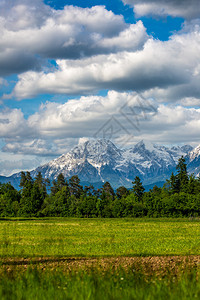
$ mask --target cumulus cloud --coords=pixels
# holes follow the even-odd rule
[[[28,134],[30,134],[30,132],[24,131],[24,128],[26,128],[26,122],[24,118],[24,116],[21,110],[19,109],[5,109],[1,111],[0,112],[0,138],[17,138],[18,136],[23,137],[24,137]]]
[[[135,93],[119,93],[111,90],[105,97],[99,96],[89,96],[78,99],[72,99],[63,104],[48,102],[42,105],[39,111],[25,120],[23,114],[18,110],[13,110],[7,113],[4,118],[1,114],[1,123],[5,130],[0,134],[6,143],[2,150],[8,153],[44,156],[55,156],[66,152],[83,137],[90,138],[107,138],[112,140],[119,145],[126,144],[132,144],[141,139],[150,140],[154,142],[173,143],[199,143],[200,125],[200,109],[180,106],[157,104],[153,99],[146,99]],[[17,119],[22,121],[16,123]],[[34,135],[29,134],[34,132]]]
[[[113,14],[113,12],[106,10],[104,6],[95,6],[91,8],[83,8],[71,6],[67,6],[62,10],[54,10],[39,0],[31,2],[27,0],[13,0],[0,2],[0,32],[1,36],[0,45],[0,76],[8,75],[14,73],[21,73],[30,70],[37,70],[42,67],[47,59],[57,59],[61,58],[74,59],[78,59],[84,57],[88,57],[99,54],[116,53],[123,50],[130,51],[135,51],[142,48],[145,42],[148,38],[146,30],[141,21],[134,24],[126,24],[122,16]]]
[[[169,41],[162,42],[157,40],[149,39],[145,44],[142,50],[135,52],[122,52],[114,54],[93,56],[94,57],[77,60],[57,60],[57,69],[53,72],[27,72],[20,75],[19,80],[15,87],[12,95],[20,99],[33,97],[39,94],[43,94],[47,93],[54,94],[81,94],[91,93],[103,89],[108,89],[121,91],[130,90],[140,92],[154,89],[166,91],[165,99],[170,97],[173,101],[181,97],[199,97],[199,93],[200,47],[200,27],[196,26],[191,32],[187,30],[171,37]]]
[[[157,16],[161,16],[161,17],[170,15],[174,17],[182,17],[188,19],[190,19],[199,18],[200,12],[199,0],[167,0],[169,1],[161,0],[122,0],[124,3],[133,6],[135,14],[139,17],[149,15]]]
[[[57,148],[55,144],[44,140],[38,139],[34,140],[23,141],[15,142],[17,141],[12,142],[8,142],[2,149],[2,151],[7,152],[15,153],[20,154],[25,154],[30,155],[30,154],[34,155],[45,156],[51,156],[56,154],[57,150]]]
[[[51,8],[48,6],[43,4],[43,1],[39,0],[29,1],[31,0],[1,0],[0,5],[0,10],[1,24],[4,24],[5,28],[12,32],[16,32],[20,30],[25,30],[28,28],[39,27],[44,24],[46,20],[51,14]]]

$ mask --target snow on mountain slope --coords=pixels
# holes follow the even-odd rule
[[[190,152],[189,153],[186,157],[186,161],[188,165],[188,170],[189,172],[194,174],[196,176],[200,176],[200,145],[199,145]]]
[[[111,141],[103,139],[97,140],[87,140],[75,147],[69,152],[65,154],[45,165],[40,167],[30,173],[34,177],[40,170],[45,178],[55,179],[61,172],[67,179],[73,175],[78,175],[81,181],[87,181],[92,183],[102,181],[110,181],[113,186],[116,187],[120,185],[131,186],[135,176],[139,176],[146,183],[167,178],[172,170],[174,169],[180,157],[188,154],[192,147],[187,145],[182,147],[177,147],[167,148],[169,147],[155,145],[148,142],[141,141],[132,148],[128,149],[118,149]]]
[[[197,146],[197,147],[192,150],[189,154],[189,158],[191,162],[192,161],[199,158],[200,156],[200,145]]]

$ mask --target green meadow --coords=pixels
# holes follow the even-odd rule
[[[44,300],[48,299],[53,300],[67,300],[120,300],[142,300],[146,299],[165,300],[192,300],[200,298],[200,284],[198,280],[198,274],[196,270],[183,274],[179,277],[169,274],[162,278],[154,276],[148,277],[139,272],[133,273],[131,269],[127,271],[121,270],[112,272],[110,271],[104,272],[96,270],[73,272],[66,274],[59,271],[41,271],[35,268],[29,269],[24,273],[20,273],[16,276],[8,273],[1,278],[0,285],[0,299],[5,300],[14,300],[18,299],[23,300]]]
[[[101,299],[192,299],[200,298],[199,266],[200,258],[200,219],[90,219],[51,218],[47,219],[12,219],[0,219],[0,299],[10,300],[15,299],[39,299],[88,299],[92,300]]]
[[[58,218],[56,219],[12,219],[0,221],[0,257],[24,257],[47,256],[82,256],[86,257],[117,256],[145,256],[168,255],[200,255],[200,220],[178,219],[76,219]]]

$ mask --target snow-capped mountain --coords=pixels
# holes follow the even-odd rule
[[[186,161],[188,164],[188,170],[190,173],[194,173],[195,176],[199,176],[200,174],[200,145],[199,145],[190,152],[188,154],[186,157]]]
[[[119,149],[110,140],[101,139],[99,140],[89,140],[82,143],[75,147],[69,152],[63,155],[47,164],[42,166],[31,172],[31,174],[34,178],[38,171],[41,171],[44,177],[47,178],[54,179],[61,173],[68,178],[74,175],[78,175],[82,182],[88,182],[92,183],[109,181],[115,188],[120,185],[124,185],[128,187],[132,186],[132,182],[136,176],[140,176],[144,183],[147,184],[164,180],[169,176],[174,169],[179,159],[182,155],[185,156],[192,150],[192,146],[174,147],[170,148],[156,145],[142,141],[136,144],[133,148],[125,149]]]
[[[78,175],[82,183],[99,183],[109,181],[115,188],[121,185],[125,185],[127,187],[131,187],[135,176],[139,176],[143,182],[144,185],[156,184],[158,182],[162,182],[171,175],[171,172],[175,170],[178,160],[182,156],[186,157],[190,167],[190,171],[197,167],[200,166],[200,146],[193,150],[191,146],[187,145],[180,147],[178,146],[170,147],[155,145],[148,142],[141,141],[131,148],[125,149],[120,149],[114,145],[111,141],[104,139],[97,140],[88,140],[76,146],[69,152],[32,171],[31,174],[34,178],[40,170],[44,178],[55,179],[61,172],[67,179],[74,175]],[[14,179],[16,183],[20,178],[20,173],[10,176],[11,183]],[[198,172],[200,171],[200,167],[199,167]]]

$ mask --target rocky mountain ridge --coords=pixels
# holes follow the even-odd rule
[[[164,182],[166,178],[168,178],[175,169],[179,158],[182,156],[186,157],[190,172],[195,171],[196,175],[198,175],[200,168],[200,146],[194,149],[189,145],[169,147],[157,145],[147,142],[141,141],[131,148],[125,149],[120,149],[110,141],[105,139],[101,139],[97,140],[89,140],[82,143],[73,148],[70,152],[66,153],[44,165],[37,168],[30,173],[34,178],[40,170],[44,178],[55,179],[61,172],[67,178],[77,174],[83,183],[101,183],[107,181],[111,183],[114,188],[123,185],[127,187],[131,187],[135,176],[139,176],[145,185],[155,184],[158,182]],[[17,182],[20,178],[20,172],[9,177],[13,181]]]

